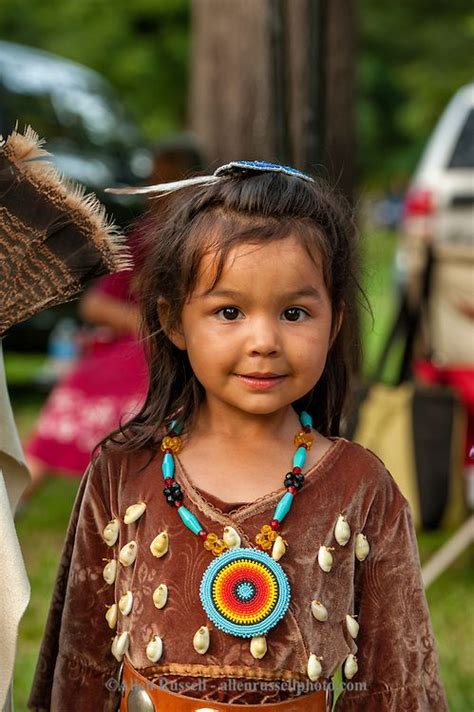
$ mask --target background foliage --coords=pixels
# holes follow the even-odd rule
[[[469,60],[474,36],[474,6],[467,0],[413,0],[403,3],[381,3],[376,0],[358,0],[359,17],[358,162],[361,183],[378,188],[405,181],[415,166],[423,145],[441,111],[455,90],[473,78]],[[116,88],[148,139],[155,140],[170,132],[182,130],[187,127],[187,90],[189,75],[191,0],[92,0],[5,0],[0,6],[0,34],[2,38],[42,48],[88,65],[106,76]]]

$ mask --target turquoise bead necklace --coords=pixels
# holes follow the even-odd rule
[[[287,577],[277,560],[281,555],[283,541],[278,533],[282,523],[290,511],[294,498],[304,484],[303,468],[306,462],[307,451],[312,447],[312,417],[304,410],[299,417],[302,429],[295,437],[296,452],[293,457],[292,469],[284,478],[285,492],[276,505],[271,523],[262,526],[255,538],[256,547],[242,548],[239,543],[234,546],[228,544],[216,534],[206,531],[197,518],[183,503],[183,494],[180,486],[175,479],[175,455],[181,451],[183,425],[176,419],[170,423],[167,435],[162,439],[161,448],[163,452],[162,469],[165,486],[163,493],[168,504],[175,507],[184,525],[194,534],[202,539],[204,547],[216,557],[204,572],[200,587],[200,597],[205,612],[217,627],[227,633],[242,637],[253,637],[263,635],[278,623],[286,612],[290,601],[290,589]]]

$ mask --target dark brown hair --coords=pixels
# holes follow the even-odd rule
[[[277,173],[248,173],[238,176],[227,177],[212,185],[182,188],[172,196],[165,221],[156,229],[148,232],[143,247],[146,257],[137,279],[137,295],[142,317],[142,331],[149,367],[149,388],[145,403],[138,414],[102,442],[129,450],[159,447],[163,426],[171,416],[179,412],[182,420],[191,429],[205,391],[192,372],[187,353],[174,346],[165,332],[178,324],[183,306],[196,284],[200,262],[204,254],[213,252],[216,259],[215,285],[219,279],[229,252],[236,244],[244,242],[260,244],[294,235],[298,236],[312,259],[321,256],[325,282],[332,304],[333,326],[340,311],[344,307],[343,323],[330,349],[323,374],[311,391],[293,405],[297,411],[304,409],[312,415],[314,427],[324,435],[338,435],[344,407],[348,397],[351,377],[360,366],[360,345],[357,326],[358,297],[365,297],[357,277],[359,269],[355,230],[351,212],[343,198],[321,183]],[[160,297],[170,306],[166,325],[160,323],[157,306]],[[118,441],[113,436],[122,433]]]

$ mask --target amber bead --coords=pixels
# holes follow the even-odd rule
[[[161,445],[161,450],[165,452],[170,451],[174,454],[179,454],[182,448],[182,441],[179,436],[171,437],[167,436],[163,438]]]
[[[225,543],[221,540],[218,540],[214,545],[213,549],[213,553],[218,554],[216,555],[220,554],[227,548]]]
[[[313,442],[313,437],[311,434],[304,432],[299,432],[295,437],[294,442],[295,446],[304,447],[308,450],[310,450],[312,446]]]

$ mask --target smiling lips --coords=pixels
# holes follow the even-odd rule
[[[267,390],[279,384],[285,377],[285,375],[270,373],[253,373],[251,374],[236,374],[239,379],[255,390]]]

